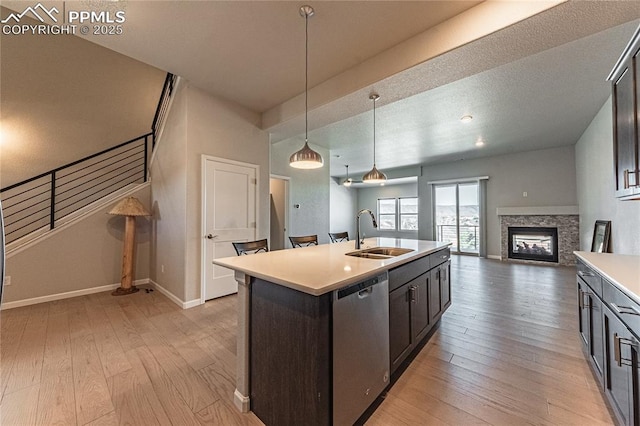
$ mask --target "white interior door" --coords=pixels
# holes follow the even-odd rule
[[[237,284],[232,270],[212,264],[212,259],[237,255],[231,242],[251,241],[256,239],[256,194],[258,166],[208,157],[203,157],[203,226],[204,230],[203,269],[204,273],[203,288],[203,301],[237,292]]]

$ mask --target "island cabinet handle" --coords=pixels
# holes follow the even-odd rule
[[[590,272],[580,271],[578,271],[578,275],[580,275],[582,277],[593,277],[596,275]]]
[[[610,303],[610,304],[615,311],[619,314],[624,314],[640,316],[640,311],[636,308],[632,306],[618,306],[618,305],[614,303]]]
[[[416,301],[417,303],[416,293],[417,287],[415,286],[411,286],[409,287],[410,297],[410,301],[415,303]]]

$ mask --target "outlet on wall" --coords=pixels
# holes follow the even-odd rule
[[[161,273],[165,273],[165,267],[163,263],[161,266]]]
[[[10,286],[11,284],[11,276],[5,276],[5,278],[4,285],[6,286]]]
[[[524,198],[528,197],[528,192],[524,191],[526,192],[523,192],[523,197],[526,197]]]

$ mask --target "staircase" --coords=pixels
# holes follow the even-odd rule
[[[147,182],[149,164],[153,150],[162,130],[177,77],[169,72],[164,83],[150,132],[118,145],[4,188],[0,189],[5,225],[6,244],[26,242],[52,230],[61,224],[67,222],[78,213],[106,197]]]

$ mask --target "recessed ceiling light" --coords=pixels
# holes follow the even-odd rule
[[[478,139],[475,144],[475,146],[480,147],[484,146],[485,144],[485,143],[482,139]]]
[[[460,121],[464,123],[468,123],[472,121],[473,117],[470,115],[465,115],[460,118]]]

